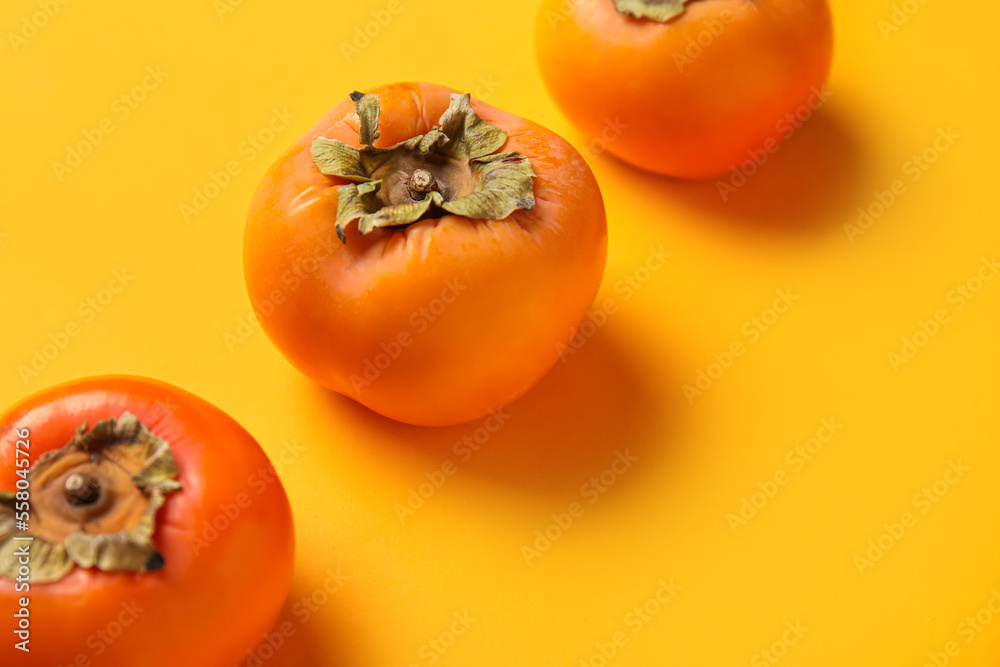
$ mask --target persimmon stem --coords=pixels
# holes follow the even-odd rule
[[[429,171],[422,169],[416,169],[407,181],[407,187],[411,198],[415,201],[421,201],[428,192],[435,191],[439,191],[438,185],[435,178]]]
[[[69,503],[77,506],[90,505],[96,502],[100,497],[102,489],[100,480],[94,476],[75,473],[67,478],[64,485],[64,489],[67,500]]]

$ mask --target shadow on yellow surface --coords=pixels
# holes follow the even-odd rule
[[[643,459],[654,458],[671,449],[670,437],[649,438],[652,429],[666,434],[680,405],[664,403],[654,405],[651,388],[643,382],[638,360],[630,356],[621,342],[606,329],[600,329],[576,351],[566,355],[533,389],[498,414],[505,415],[503,426],[488,437],[481,421],[445,428],[414,427],[384,418],[351,400],[331,392],[324,392],[333,412],[357,421],[374,433],[366,447],[389,447],[388,456],[396,448],[415,450],[426,456],[426,470],[436,470],[447,460],[481,478],[539,496],[562,498],[574,494],[582,483],[612,463],[618,450],[629,448],[632,455]],[[647,451],[654,441],[658,452]]]
[[[306,606],[303,601],[316,595],[317,591],[308,590],[296,579],[279,617],[272,628],[252,652],[244,656],[240,664],[249,667],[297,667],[322,664],[333,665],[348,664],[341,656],[329,656],[329,646],[339,644],[336,639],[330,640],[330,630],[321,622],[314,622],[319,605],[312,602],[312,607]],[[319,633],[326,639],[321,643]]]
[[[687,181],[651,174],[615,159],[608,160],[617,177],[631,181],[648,197],[656,201],[654,207],[674,207],[679,202],[705,210],[708,220],[726,225],[725,233],[731,232],[730,223],[738,224],[739,230],[781,235],[790,232],[807,235],[821,235],[840,223],[869,195],[867,150],[847,116],[830,107],[819,110],[771,153],[760,151],[729,174],[716,178],[697,181]]]

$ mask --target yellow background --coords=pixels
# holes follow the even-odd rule
[[[298,540],[295,584],[285,613],[295,634],[266,664],[372,666],[445,665],[580,665],[620,631],[629,639],[608,664],[706,666],[770,664],[757,653],[782,640],[787,621],[809,629],[779,662],[784,665],[922,665],[953,640],[960,651],[948,664],[972,667],[1000,662],[1000,617],[965,641],[958,625],[985,606],[1000,583],[1000,454],[997,450],[1000,280],[989,281],[961,310],[950,293],[998,251],[996,88],[1000,10],[995,3],[928,0],[899,29],[884,36],[878,24],[894,12],[891,0],[834,2],[838,45],[827,104],[725,203],[712,182],[687,184],[639,172],[594,149],[557,111],[539,81],[533,58],[535,1],[475,2],[408,0],[349,62],[343,50],[389,1],[337,2],[217,2],[146,3],[70,0],[24,43],[10,43],[40,6],[32,0],[6,0],[0,10],[2,76],[0,266],[3,325],[0,401],[6,405],[51,384],[91,374],[126,373],[157,377],[199,394],[236,417],[276,460],[294,507]],[[258,179],[276,156],[341,97],[353,90],[405,79],[443,82],[559,131],[584,151],[603,186],[611,245],[601,299],[615,299],[619,312],[508,411],[510,421],[465,463],[452,446],[482,424],[430,430],[393,423],[317,387],[293,370],[258,329],[233,343],[250,311],[241,274],[242,221]],[[895,370],[887,357],[941,308],[949,319],[912,360]],[[450,458],[458,470],[403,524],[395,507]],[[736,340],[747,350],[692,404],[682,390]],[[522,550],[574,501],[585,513],[529,565]],[[862,575],[855,560],[906,511],[917,523]],[[60,182],[53,165],[107,117],[115,129]],[[844,229],[899,178],[907,189],[853,244]],[[728,518],[779,470],[790,480],[735,533]],[[960,137],[915,183],[905,174],[906,163],[950,127]],[[580,487],[611,465],[620,449],[639,459],[592,505]],[[815,435],[825,417],[844,426],[799,472],[785,456]],[[969,469],[925,515],[913,499],[958,460]],[[614,288],[661,246],[673,257],[630,297]],[[682,589],[637,631],[625,618],[672,578]],[[754,342],[744,331],[786,288],[800,299]],[[187,222],[181,211],[233,159],[241,171]],[[292,609],[339,570],[348,580],[306,621]],[[243,144],[270,124],[275,110],[295,116],[260,152]],[[464,611],[474,620],[442,655],[430,648]],[[148,66],[163,73],[128,114],[117,100],[142,85]],[[52,338],[66,344],[37,373],[21,376]],[[131,279],[119,294],[101,293],[123,267]],[[92,313],[80,303],[103,297],[111,301]],[[58,336],[72,323],[80,328],[67,342]]]

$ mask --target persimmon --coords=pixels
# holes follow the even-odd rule
[[[833,51],[832,17],[827,0],[543,0],[536,27],[536,58],[548,90],[562,111],[602,148],[631,164],[650,171],[682,178],[702,178],[720,175],[777,150],[780,141],[793,133],[803,115],[822,102]]]
[[[198,397],[170,385],[144,378],[109,376],[74,381],[45,390],[17,404],[0,417],[0,603],[9,629],[0,648],[0,664],[46,667],[165,667],[178,664],[208,667],[236,664],[259,643],[277,618],[291,585],[294,545],[292,518],[286,494],[258,443],[230,417]]]
[[[534,123],[434,83],[398,83],[355,94],[335,105],[266,172],[251,205],[244,236],[244,271],[249,296],[261,327],[294,367],[325,387],[350,397],[387,417],[417,425],[453,425],[481,417],[521,396],[553,366],[592,302],[603,276],[607,247],[606,217],[598,183],[580,154],[566,140]]]

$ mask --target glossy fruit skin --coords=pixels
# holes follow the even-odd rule
[[[248,292],[261,327],[294,367],[325,387],[350,397],[383,415],[410,424],[438,426],[469,422],[509,403],[533,386],[559,358],[559,344],[568,342],[592,302],[602,278],[607,252],[606,217],[598,184],[582,157],[566,140],[536,124],[473,99],[473,106],[482,118],[509,133],[503,150],[527,154],[536,172],[534,209],[516,211],[503,221],[472,220],[452,215],[360,236],[352,223],[344,245],[336,236],[337,187],[347,181],[319,173],[308,152],[314,138],[321,135],[358,147],[358,120],[351,101],[345,97],[269,168],[251,204],[244,236],[244,270]],[[396,83],[365,92],[378,95],[382,106],[378,147],[386,147],[431,130],[450,102],[451,89],[428,83]]]
[[[168,441],[180,471],[181,490],[169,494],[158,514],[154,541],[166,561],[162,570],[143,573],[106,572],[78,567],[60,581],[32,585],[29,592],[16,592],[14,582],[0,579],[0,608],[13,612],[21,596],[30,597],[31,633],[30,654],[14,649],[12,634],[0,646],[0,664],[46,667],[89,665],[96,667],[173,667],[211,667],[238,664],[272,627],[290,589],[294,551],[292,515],[287,498],[262,448],[238,423],[215,407],[184,390],[156,381],[138,377],[110,376],[79,380],[47,389],[12,407],[0,419],[0,490],[14,490],[16,431],[28,428],[32,463],[45,452],[63,447],[84,421],[91,425],[129,410],[156,435]]]
[[[772,150],[799,122],[786,117],[819,103],[832,60],[833,40],[832,18],[827,0],[702,0],[688,4],[683,14],[665,23],[632,18],[617,11],[612,0],[543,0],[536,27],[536,58],[548,90],[564,113],[603,149],[642,169],[682,178],[707,178],[733,170],[765,148]]]

